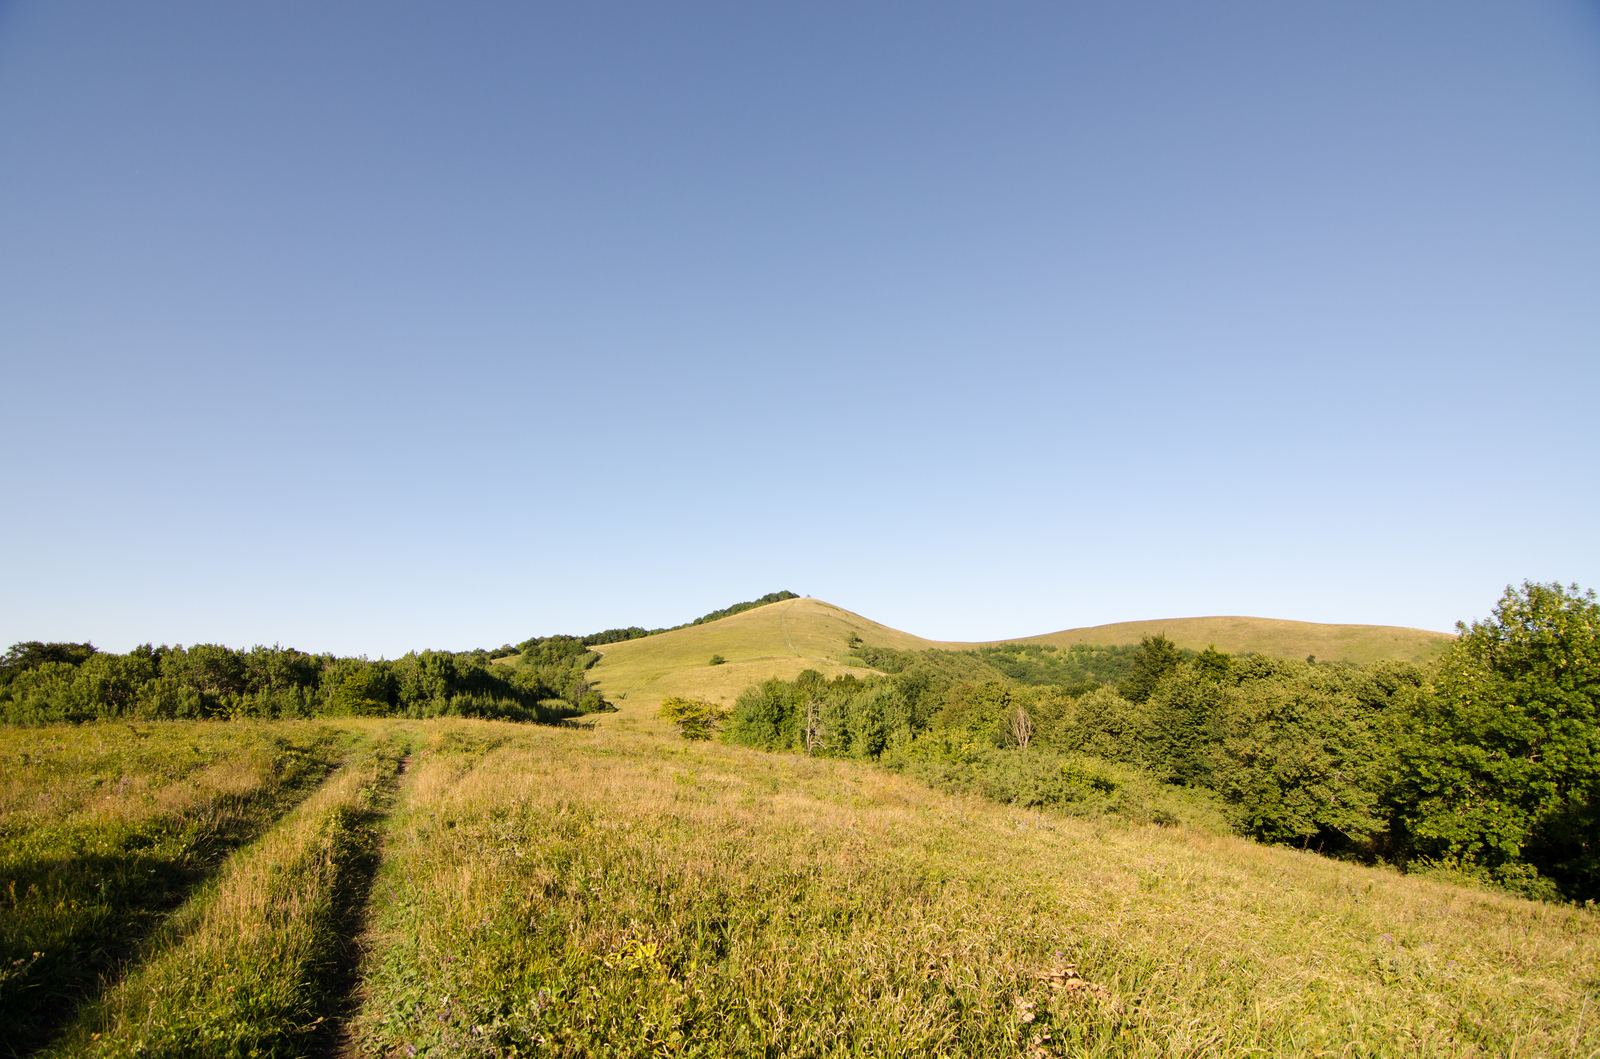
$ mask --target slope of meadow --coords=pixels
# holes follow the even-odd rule
[[[1310,653],[1325,661],[1425,660],[1437,657],[1454,638],[1449,634],[1387,626],[1333,625],[1243,617],[1188,618],[1112,624],[984,644],[929,640],[885,626],[821,600],[802,598],[771,604],[705,624],[635,640],[594,647],[604,656],[589,675],[626,717],[638,717],[672,695],[731,703],[744,688],[770,678],[792,679],[804,669],[816,669],[829,676],[873,673],[849,657],[854,637],[866,645],[904,650],[964,650],[1001,643],[1042,643],[1061,647],[1081,643],[1107,646],[1136,643],[1145,635],[1164,634],[1180,646],[1200,650],[1211,644],[1228,653],[1260,653],[1301,659]],[[709,666],[712,655],[724,656],[726,664]]]
[[[1008,642],[1050,644],[1061,648],[1080,643],[1101,646],[1136,643],[1146,636],[1163,634],[1180,647],[1200,651],[1211,645],[1228,654],[1254,653],[1293,658],[1315,655],[1319,660],[1365,663],[1388,659],[1421,662],[1438,658],[1457,637],[1451,634],[1402,627],[1329,624],[1234,616],[1221,616],[1128,622],[1066,630]]]
[[[625,716],[639,716],[641,704],[650,711],[666,696],[678,695],[731,703],[745,687],[770,678],[792,679],[805,669],[818,669],[830,677],[850,673],[865,676],[874,672],[846,660],[854,636],[873,644],[911,651],[943,646],[881,625],[820,600],[802,598],[771,604],[705,624],[620,643],[592,647],[604,657],[588,673],[604,694]],[[714,667],[708,664],[713,655],[722,655],[727,661]]]

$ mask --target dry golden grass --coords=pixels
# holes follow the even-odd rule
[[[618,707],[623,720],[653,728],[655,710],[664,698],[678,696],[729,704],[749,685],[771,678],[792,679],[805,669],[817,669],[830,677],[849,673],[864,676],[875,672],[844,661],[853,635],[873,644],[910,649],[937,645],[880,625],[818,600],[803,598],[767,605],[699,626],[595,648],[604,658],[589,672],[608,699]],[[720,654],[727,660],[723,665],[709,666],[710,657]]]
[[[228,807],[249,800],[284,767],[279,759],[286,749],[314,744],[323,725],[308,721],[270,722],[242,721],[227,725],[186,720],[35,728],[0,728],[0,823],[12,834],[58,826],[97,828],[115,824],[130,825],[154,815],[188,816],[203,806]]]
[[[439,722],[397,817],[377,889],[376,930],[358,1036],[373,1054],[494,1055],[1259,1055],[1592,1056],[1600,1053],[1600,925],[1593,910],[1548,906],[1232,839],[1151,827],[1077,821],[943,795],[904,778],[853,763],[773,755],[605,729],[581,732]]]
[[[1055,632],[1011,642],[1051,644],[1062,648],[1074,644],[1109,645],[1137,643],[1146,635],[1164,634],[1180,647],[1203,651],[1209,644],[1228,654],[1256,653],[1293,658],[1314,654],[1319,660],[1364,663],[1389,659],[1423,662],[1439,657],[1456,638],[1453,634],[1391,626],[1325,624],[1248,617],[1230,616],[1169,619],[1120,623]]]

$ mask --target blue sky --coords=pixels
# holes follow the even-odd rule
[[[0,2],[0,490],[0,640],[269,643],[392,656],[414,647],[482,647],[551,632],[672,623],[779,588],[814,595],[929,638],[988,639],[1119,620],[1227,613],[1449,629],[1522,579],[1600,584],[1600,8],[1592,3],[540,4]]]

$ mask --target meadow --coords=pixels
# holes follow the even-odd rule
[[[1031,811],[938,789],[869,764],[674,740],[622,713],[583,729],[464,719],[105,723],[2,731],[5,972],[0,997],[10,1055],[687,1055],[1263,1055],[1587,1056],[1600,1054],[1600,919],[1591,907],[1533,902],[1449,881],[1342,862],[1194,828]]]

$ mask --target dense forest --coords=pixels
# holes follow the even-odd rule
[[[585,679],[585,672],[600,656],[581,647],[576,651],[551,650],[526,656],[516,665],[491,665],[483,652],[421,651],[392,661],[310,654],[289,648],[257,646],[246,651],[219,645],[141,646],[125,654],[101,652],[88,644],[29,643],[15,644],[0,661],[0,720],[13,724],[114,719],[350,716],[354,715],[424,717],[459,716],[546,722],[611,709]]]
[[[1574,586],[1528,584],[1507,591],[1488,620],[1460,626],[1460,641],[1435,665],[1389,662],[1359,665],[1182,651],[1160,636],[1121,650],[1055,652],[1035,647],[899,653],[858,647],[858,656],[889,672],[884,677],[825,679],[816,671],[750,688],[737,699],[723,738],[754,747],[873,759],[945,785],[1025,806],[1114,806],[1132,774],[1214,799],[1239,833],[1342,855],[1463,872],[1534,896],[1600,899],[1600,604]]]

